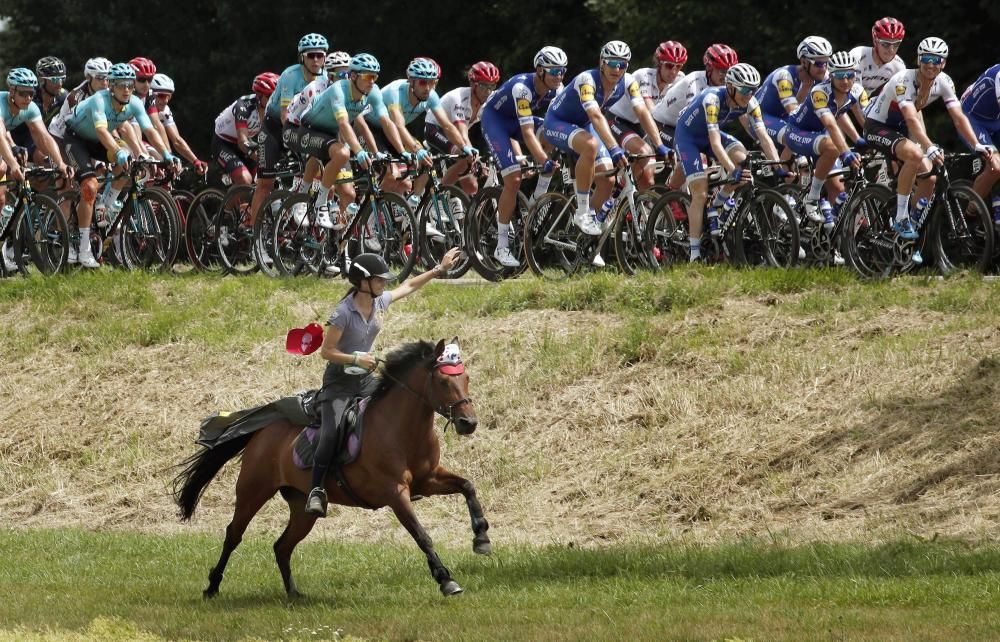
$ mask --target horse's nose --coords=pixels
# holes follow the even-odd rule
[[[460,417],[455,420],[457,432],[464,435],[470,434],[476,430],[479,421],[474,417]]]

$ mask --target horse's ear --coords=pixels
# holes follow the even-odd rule
[[[456,334],[449,343],[457,345],[459,344],[459,338]]]
[[[445,339],[440,339],[435,348],[434,355],[435,359],[441,356],[444,350],[445,344]]]

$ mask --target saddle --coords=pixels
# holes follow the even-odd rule
[[[335,450],[330,465],[332,469],[336,470],[348,465],[356,460],[360,450],[363,433],[363,420],[369,397],[356,397],[353,402],[346,410],[335,435]],[[318,443],[318,436],[320,425],[318,420],[303,428],[293,444],[293,463],[300,469],[312,468]]]

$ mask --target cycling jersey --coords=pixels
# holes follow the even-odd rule
[[[961,99],[963,110],[966,115],[984,121],[995,121],[1000,120],[1000,63],[988,69],[971,85],[963,92]]]
[[[535,115],[543,114],[556,95],[563,89],[563,85],[542,95],[535,95],[534,73],[529,72],[513,76],[488,98],[483,109],[484,119],[487,111],[500,116],[505,120],[517,121],[521,125],[533,125]]]
[[[51,135],[60,138],[64,137],[66,129],[66,120],[71,116],[76,105],[83,100],[92,95],[91,85],[89,79],[85,81],[70,91],[62,102],[58,113],[50,122],[48,128]]]
[[[411,103],[408,80],[404,78],[393,81],[384,87],[381,92],[381,98],[387,110],[400,110],[407,125],[424,112],[440,108],[441,102],[437,92],[432,90],[426,100],[418,101],[415,105]],[[378,115],[370,112],[365,114],[365,119],[371,124],[381,129],[381,123]]]
[[[468,86],[453,89],[442,96],[440,105],[451,123],[463,122],[469,127],[480,119],[485,103],[481,104],[477,113],[473,114],[471,105],[472,89]],[[432,110],[427,110],[425,119],[425,123],[437,126],[441,126]]]
[[[42,119],[41,113],[38,107],[34,102],[30,102],[26,108],[20,110],[16,116],[11,114],[9,106],[10,101],[9,96],[9,92],[3,91],[0,94],[0,114],[6,127],[8,132],[24,123],[39,121]]]
[[[873,47],[867,46],[854,47],[850,52],[855,59],[859,61],[861,81],[863,87],[870,97],[876,95],[891,77],[905,69],[905,62],[897,55],[887,63],[881,64],[875,59]]]
[[[705,88],[682,112],[677,126],[677,139],[684,138],[705,147],[709,146],[708,131],[719,130],[720,126],[732,121],[745,114],[751,119],[751,129],[763,126],[761,110],[756,97],[751,96],[746,108],[730,107],[726,86]]]
[[[268,101],[265,111],[265,115],[276,120],[280,123],[280,117],[281,109],[289,106],[295,94],[299,93],[309,82],[305,75],[305,67],[300,64],[295,64],[286,68],[280,75],[276,89]]]
[[[672,85],[668,89],[656,105],[653,111],[654,120],[659,124],[675,127],[678,121],[681,111],[690,104],[691,100],[709,86],[706,71],[700,70],[684,76]]]
[[[163,109],[158,111],[158,117],[160,121],[165,127],[176,126],[176,122],[173,116],[172,111],[169,106],[170,105],[165,105]]]
[[[103,128],[113,131],[134,117],[143,131],[152,129],[152,124],[140,99],[136,95],[131,96],[129,102],[119,110],[115,108],[115,104],[109,90],[101,90],[77,105],[72,116],[67,121],[68,128],[81,138],[93,142],[99,142],[96,129]]]
[[[319,95],[329,87],[331,83],[328,75],[323,74],[308,84],[299,92],[294,96],[287,108],[287,123],[294,125],[299,125],[304,114],[309,110],[315,97]]]
[[[600,76],[600,69],[596,68],[578,74],[571,83],[562,90],[551,103],[546,114],[547,122],[550,115],[562,122],[583,127],[590,124],[590,118],[585,109],[596,106],[605,112],[621,98],[627,96],[632,105],[645,105],[638,83],[630,73],[625,73],[606,96]]]
[[[374,122],[379,122],[381,118],[388,115],[388,111],[383,101],[384,97],[378,85],[374,84],[367,95],[362,95],[356,100],[351,100],[352,82],[348,79],[341,79],[334,83],[323,92],[314,98],[311,108],[303,116],[302,125],[311,128],[315,128],[330,133],[338,132],[339,128],[337,117],[345,113],[349,122],[354,120],[363,113],[368,120],[370,115]]]
[[[237,143],[239,139],[238,134],[238,129],[246,129],[249,137],[255,137],[261,129],[262,123],[257,111],[258,103],[256,94],[249,94],[240,97],[220,113],[215,120],[215,134],[226,141]]]
[[[32,100],[38,107],[42,115],[44,124],[48,126],[52,120],[59,112],[68,95],[67,90],[61,88],[58,95],[54,97],[54,99],[48,111],[45,111],[43,107],[43,95],[46,90],[40,86]]]
[[[797,102],[797,96],[802,84],[798,71],[799,65],[787,65],[776,69],[770,73],[755,94],[763,114],[769,115],[784,119],[787,115],[786,107],[790,105],[794,106]]]
[[[863,108],[868,104],[867,94],[859,83],[853,84],[842,103],[837,104],[831,80],[827,80],[814,86],[795,112],[786,119],[788,123],[802,130],[811,131],[822,131],[826,129],[820,119],[825,114],[832,114],[835,118],[849,111],[853,105],[858,104]]]
[[[644,100],[648,98],[653,101],[655,107],[660,102],[661,96],[658,81],[658,68],[641,68],[632,73],[639,86],[640,94]],[[609,109],[610,113],[633,124],[638,124],[638,119],[630,97],[622,95]],[[683,72],[679,72],[673,83],[664,88],[662,95],[665,96],[669,89],[683,82],[684,78]]]
[[[919,88],[918,69],[908,69],[894,75],[886,84],[884,89],[875,100],[870,103],[866,113],[867,118],[902,130],[906,129],[905,120],[900,109],[901,105],[909,103],[919,111],[939,98],[943,101],[945,108],[950,109],[959,104],[952,79],[942,71],[934,80],[924,104],[916,104]]]

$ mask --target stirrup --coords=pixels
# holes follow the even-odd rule
[[[314,515],[318,517],[327,517],[327,495],[325,489],[318,487],[311,490],[307,499],[305,510],[306,514]]]

